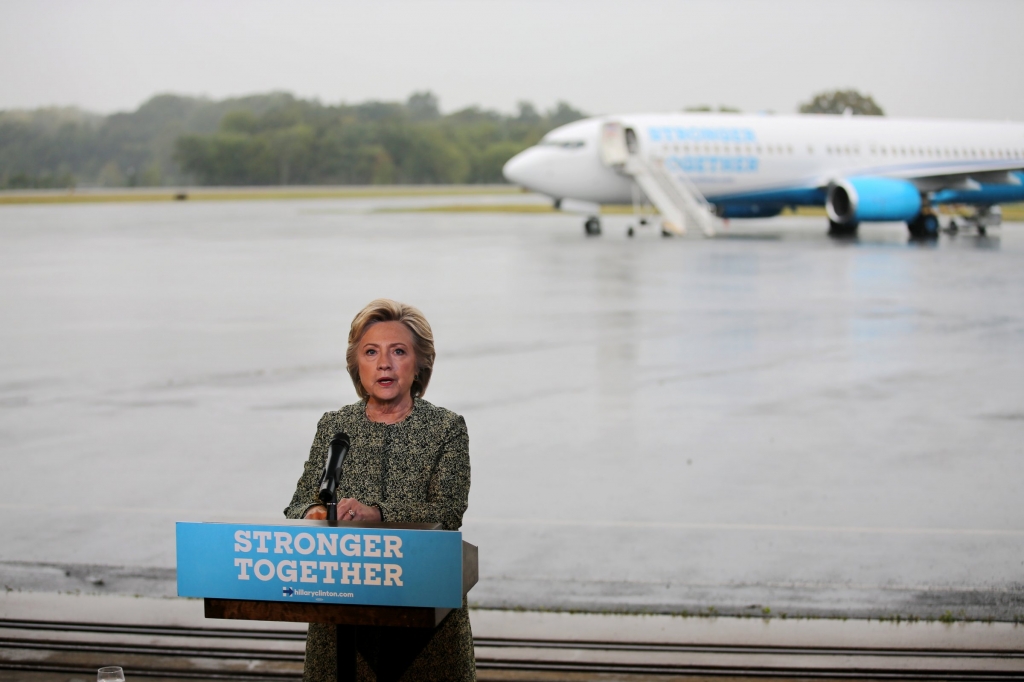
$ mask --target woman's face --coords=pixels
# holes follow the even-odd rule
[[[358,343],[357,352],[360,382],[372,400],[379,402],[391,402],[409,396],[417,371],[417,364],[414,349],[414,338],[411,331],[401,322],[377,322],[370,326]]]

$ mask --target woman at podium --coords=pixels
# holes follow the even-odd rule
[[[307,462],[285,514],[288,518],[326,519],[326,509],[318,500],[319,483],[332,437],[340,431],[348,435],[351,443],[338,485],[338,521],[439,522],[445,530],[459,530],[468,502],[470,471],[467,428],[463,417],[422,399],[430,380],[435,356],[432,331],[423,314],[414,307],[386,299],[376,299],[357,314],[351,325],[346,356],[347,368],[360,400],[339,410],[325,413],[319,422]],[[412,659],[402,680],[475,680],[475,659],[469,618],[465,602],[462,608],[451,612],[430,634],[384,635],[376,628],[360,628],[356,635],[358,679],[371,681],[382,663],[393,667],[395,656]],[[308,682],[334,681],[336,673],[335,626],[313,623],[308,629],[304,678]]]

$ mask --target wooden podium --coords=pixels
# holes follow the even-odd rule
[[[209,618],[319,623],[336,625],[336,640],[338,656],[337,680],[347,682],[356,680],[356,628],[360,626],[383,628],[385,633],[397,628],[394,635],[406,642],[414,642],[412,657],[429,641],[432,632],[453,609],[455,605],[437,606],[395,605],[367,603],[330,603],[323,601],[298,601],[279,599],[243,599],[218,596],[204,596],[205,617]],[[440,524],[387,523],[341,523],[333,521],[311,521],[303,520],[272,526],[249,526],[238,524],[221,524],[222,528],[212,529],[221,535],[232,532],[235,541],[242,537],[242,543],[234,543],[236,555],[246,540],[257,533],[246,529],[266,529],[259,532],[274,535],[272,528],[287,528],[290,534],[287,548],[312,557],[316,544],[301,546],[294,533],[311,537],[318,530],[317,537],[331,534],[345,538],[361,537],[352,533],[379,539],[387,529],[396,532],[415,531],[420,545],[430,547],[431,536],[444,541],[447,572],[457,569],[457,564],[452,561],[453,535],[457,535],[461,546],[461,576],[444,575],[448,587],[455,578],[461,583],[462,600],[478,580],[478,547],[461,540],[461,533],[442,532]],[[215,588],[188,584],[189,576],[206,571],[223,570],[224,558],[214,549],[208,551],[205,546],[214,542],[204,537],[201,542],[183,537],[182,526],[213,526],[217,524],[179,524],[178,536],[179,572],[179,594],[183,596],[200,596],[197,592],[209,594],[223,591]],[[412,659],[391,663],[376,672],[379,681],[398,679]],[[413,573],[416,568],[416,557],[407,549],[404,555],[398,548],[392,553],[405,561],[405,576]],[[245,587],[266,587],[250,577],[239,577],[237,582],[227,587],[236,592],[239,584]],[[252,572],[259,581],[268,581],[283,574],[279,565],[269,578],[259,573],[258,567]],[[270,540],[264,549],[254,549],[250,541],[249,552],[263,551],[265,557],[272,557]],[[193,555],[201,551],[200,561],[196,563],[195,556],[189,556],[187,562],[183,562],[183,552]],[[431,601],[430,595],[416,594],[411,600]],[[374,599],[372,592],[369,597],[355,592],[358,599],[365,601]],[[348,547],[358,552],[361,546],[357,543]],[[326,580],[321,576],[322,583],[334,583],[336,579]],[[294,568],[289,576],[297,578],[298,574]],[[411,581],[407,579],[404,584],[412,590]],[[296,591],[285,585],[285,593]],[[447,601],[450,605],[452,597],[448,589]],[[239,559],[235,558],[234,570],[236,573]],[[422,535],[421,531],[432,531],[427,535]],[[365,556],[380,556],[379,552],[371,554]],[[246,575],[246,567],[242,567],[242,575]],[[357,576],[354,584],[360,584]],[[328,545],[320,544],[321,550]],[[185,573],[182,578],[183,564]],[[305,572],[301,576],[308,578]]]

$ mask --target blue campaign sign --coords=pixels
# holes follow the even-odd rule
[[[461,532],[395,529],[383,527],[326,526],[303,524],[264,525],[178,522],[176,531],[177,551],[177,583],[179,596],[268,601],[294,601],[416,607],[460,608],[462,604],[462,543]]]

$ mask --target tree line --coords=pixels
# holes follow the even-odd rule
[[[157,95],[132,112],[101,116],[73,108],[48,108],[29,111],[0,111],[0,189],[71,187],[78,185],[118,187],[194,184],[223,185],[447,183],[502,183],[501,168],[512,155],[537,142],[547,131],[586,116],[583,112],[562,101],[544,113],[525,101],[511,114],[473,107],[442,115],[436,95],[419,91],[403,102],[372,101],[359,104],[326,105],[317,101],[300,99],[283,92],[220,100],[170,95]],[[820,93],[799,108],[807,113],[883,114],[871,97],[852,90],[836,90]],[[712,111],[711,107],[701,105],[687,110]],[[719,112],[736,112],[735,108],[719,107]]]
[[[206,184],[226,185],[307,184],[478,183],[503,182],[501,167],[513,155],[538,141],[550,129],[581,118],[585,115],[564,102],[542,114],[528,103],[520,103],[517,114],[507,115],[472,107],[447,115],[440,114],[437,98],[428,91],[412,95],[405,103],[372,102],[356,105],[325,106],[315,102],[293,99],[259,116],[242,110],[225,115],[216,134],[186,135],[177,141],[176,157],[182,168]]]
[[[562,101],[545,113],[522,101],[513,115],[473,107],[442,115],[436,95],[422,91],[401,102],[326,105],[280,93],[217,101],[172,95],[155,96],[136,111],[103,117],[71,108],[0,112],[0,188],[70,187],[75,185],[146,186],[185,184],[226,185],[444,183],[502,183],[501,167],[515,153],[537,142],[548,130],[584,117],[584,113]]]

